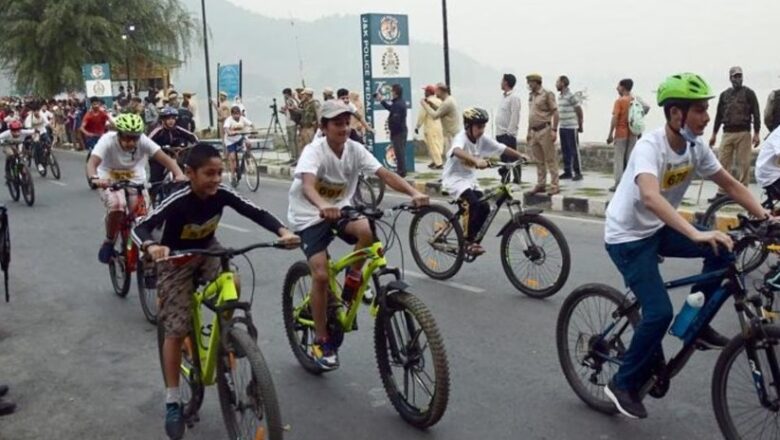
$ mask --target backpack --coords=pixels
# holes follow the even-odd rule
[[[631,133],[638,136],[642,134],[645,128],[644,115],[645,117],[645,108],[641,101],[636,97],[632,97],[629,105],[628,116],[628,126]]]

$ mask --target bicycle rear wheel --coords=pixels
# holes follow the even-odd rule
[[[429,310],[417,297],[405,292],[390,294],[386,299],[386,307],[381,308],[375,322],[375,353],[379,371],[382,382],[389,399],[402,418],[411,425],[421,429],[427,428],[435,424],[440,420],[447,408],[450,382],[449,369],[445,348],[437,326]]]
[[[450,278],[456,274],[462,266],[465,257],[463,244],[465,240],[462,228],[452,212],[444,206],[433,204],[420,209],[413,217],[409,231],[410,246],[415,263],[424,273],[432,278],[442,280]]]
[[[314,328],[300,323],[297,317],[302,317],[310,320],[314,319],[310,305],[301,307],[304,301],[309,297],[312,281],[308,264],[304,261],[298,261],[291,266],[286,275],[284,282],[282,304],[284,325],[289,344],[297,360],[306,371],[313,374],[321,374],[323,371],[314,360],[310,353],[315,337]]]
[[[52,172],[52,174],[58,181],[61,177],[61,170],[55,155],[54,156],[53,152],[49,152],[48,157],[48,165]]]
[[[780,420],[778,416],[780,401],[780,365],[778,365],[778,351],[780,343],[780,327],[773,325],[763,325],[759,331],[751,332],[752,336],[747,338],[740,334],[733,338],[718,358],[714,371],[712,382],[712,401],[716,419],[723,435],[727,439],[763,439],[765,432],[769,438],[776,438],[780,433]],[[766,397],[767,406],[762,405],[757,388],[759,384]]]
[[[374,208],[378,205],[374,191],[374,190],[364,176],[361,175],[358,180],[357,189],[355,193],[353,204],[360,206],[366,206]]]
[[[513,286],[525,294],[534,298],[543,298],[551,296],[561,289],[569,276],[571,260],[569,248],[564,235],[556,225],[544,216],[521,216],[518,221],[514,221],[505,231],[501,241],[501,260],[504,271]]]
[[[146,261],[140,257],[137,264],[137,283],[140,303],[145,317],[152,325],[157,323],[158,306],[157,289],[157,278],[156,269],[154,263],[150,261]]]
[[[556,342],[559,361],[568,382],[578,396],[589,406],[598,411],[609,414],[617,414],[617,409],[604,393],[604,388],[618,369],[617,362],[625,352],[633,336],[633,329],[639,320],[639,312],[632,311],[626,315],[621,313],[617,321],[612,317],[620,308],[628,306],[628,301],[623,294],[609,286],[601,284],[586,284],[578,288],[568,296],[561,307],[557,321],[556,332]]]
[[[197,414],[202,404],[204,396],[204,387],[201,382],[201,368],[200,361],[195,344],[195,337],[193,331],[184,340],[182,347],[182,362],[180,368],[180,374],[179,385],[182,410],[186,422],[190,427],[197,419]],[[163,345],[165,340],[163,324],[160,321],[157,326],[158,352],[159,359],[164,381],[165,381],[163,354]]]
[[[23,165],[19,172],[20,185],[23,198],[28,206],[32,206],[35,201],[35,192],[33,180],[32,176],[30,173],[29,168]]]
[[[231,439],[264,439],[279,440],[283,438],[283,427],[275,390],[267,365],[259,348],[246,330],[234,327],[227,334],[227,340],[222,341],[217,367],[217,383],[221,409],[227,430]]]
[[[116,295],[123,298],[126,297],[129,292],[131,275],[126,270],[126,264],[127,262],[125,249],[123,245],[122,246],[123,240],[119,240],[119,245],[115,244],[114,255],[110,260],[108,265],[110,277],[114,291]]]
[[[251,150],[247,150],[243,155],[242,162],[243,160],[243,176],[246,184],[252,192],[256,192],[259,187],[259,169],[256,158],[252,155]]]

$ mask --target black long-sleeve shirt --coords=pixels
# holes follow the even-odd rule
[[[220,221],[224,207],[229,206],[242,215],[275,234],[284,226],[277,218],[267,211],[258,207],[226,185],[222,184],[215,195],[202,199],[192,192],[190,184],[173,193],[157,208],[141,220],[132,232],[132,238],[139,247],[146,241],[153,241],[152,231],[164,225],[162,237],[159,243],[173,250],[206,248],[213,238]]]
[[[388,119],[388,125],[391,135],[401,134],[407,132],[407,127],[406,123],[407,115],[407,109],[405,101],[401,98],[395,98],[390,102],[382,100],[381,105],[390,112]]]
[[[722,92],[719,98],[716,115],[714,123],[714,133],[717,133],[723,124],[724,132],[736,132],[749,131],[752,127],[755,133],[760,132],[761,122],[759,103],[754,91],[747,87],[743,86],[736,89],[732,87]]]

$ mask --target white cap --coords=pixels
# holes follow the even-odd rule
[[[348,113],[349,115],[353,114],[351,108],[340,100],[329,100],[324,102],[322,106],[321,117],[327,119],[332,119],[342,114]]]

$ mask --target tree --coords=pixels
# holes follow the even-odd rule
[[[107,62],[124,66],[126,57],[156,60],[168,59],[185,60],[189,57],[192,38],[197,36],[197,21],[178,0],[0,0],[0,63],[0,67],[8,73],[19,89],[42,96],[50,96],[64,90],[80,89],[83,84],[81,66],[86,63]],[[131,24],[136,27],[130,39],[122,40],[122,36]]]

